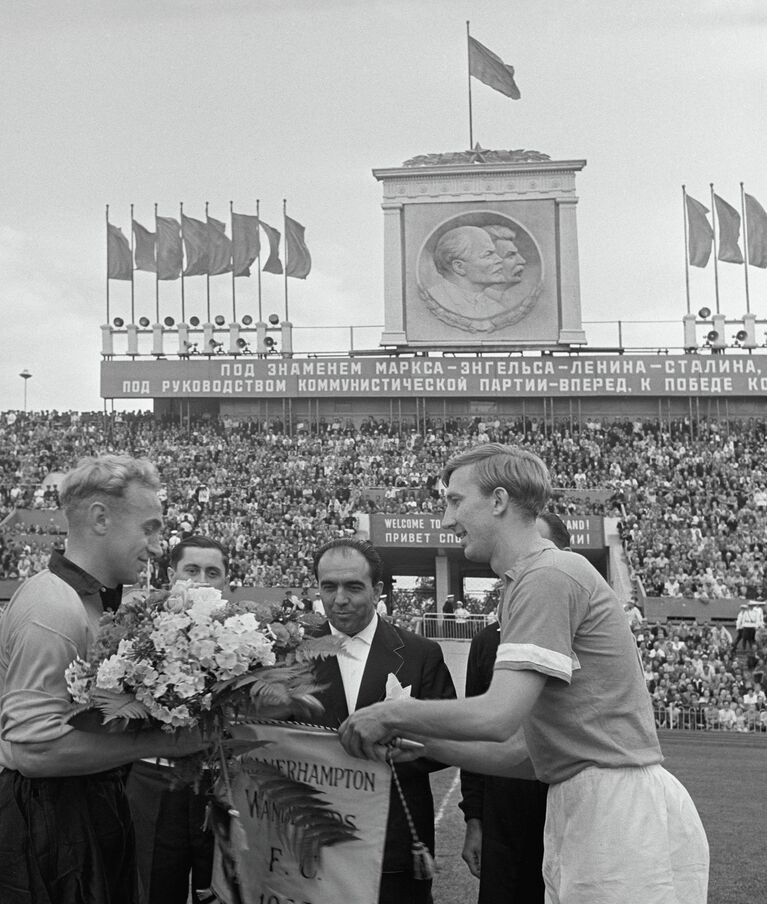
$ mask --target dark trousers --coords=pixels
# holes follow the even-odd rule
[[[543,843],[548,786],[540,782],[512,779],[486,778],[484,806],[480,888],[478,904],[544,904],[545,887],[542,875]]]
[[[13,770],[0,771],[0,903],[5,904],[138,904],[133,831],[121,773],[117,770],[90,776],[30,779]]]
[[[127,784],[127,792],[136,832],[136,851],[142,904],[187,904],[191,876],[191,889],[206,889],[210,886],[214,844],[211,831],[204,831],[206,800],[205,793],[197,794],[188,786],[170,790],[170,770],[166,767],[139,761],[133,765]]]
[[[416,880],[410,874],[403,872],[383,873],[379,890],[379,904],[431,904],[431,894],[432,880]]]

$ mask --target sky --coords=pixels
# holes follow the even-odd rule
[[[376,347],[383,322],[383,193],[371,170],[396,166],[418,154],[462,150],[469,146],[465,22],[470,19],[472,35],[514,67],[522,98],[515,102],[474,80],[472,90],[474,137],[485,149],[536,149],[556,159],[587,159],[576,183],[583,319],[591,346],[617,344],[616,320],[623,320],[625,344],[682,345],[681,318],[686,311],[682,188],[710,207],[710,186],[740,210],[740,183],[767,208],[767,5],[760,0],[647,0],[638,4],[605,0],[476,0],[65,0],[0,0],[0,327],[4,351],[0,359],[0,410],[23,408],[25,368],[30,410],[98,410],[104,406],[99,394],[100,328],[106,317],[105,214],[129,236],[131,203],[137,220],[151,227],[155,202],[163,216],[178,216],[179,201],[189,216],[227,219],[231,200],[239,213],[254,213],[258,198],[263,219],[280,228],[284,197],[291,216],[304,224],[314,266],[307,280],[290,280],[289,300],[297,350],[345,350],[354,324],[356,346]],[[719,264],[720,310],[730,317],[746,310],[743,266]],[[690,273],[692,308],[715,307],[713,265]],[[767,271],[749,268],[750,310],[767,319]],[[284,313],[283,281],[266,273],[262,280],[262,313]],[[136,316],[154,316],[154,277],[136,275]],[[129,284],[111,281],[110,316],[130,316]],[[231,282],[224,276],[213,279],[213,314],[231,311]],[[237,310],[257,310],[257,284],[255,278],[237,280]],[[186,279],[187,314],[204,312],[204,278]],[[180,317],[179,283],[161,284],[161,313]]]

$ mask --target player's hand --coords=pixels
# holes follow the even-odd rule
[[[462,854],[462,858],[466,863],[472,875],[479,879],[481,870],[482,830],[482,823],[480,819],[472,818],[466,822],[466,830]]]
[[[339,729],[339,738],[346,752],[355,757],[385,761],[388,748],[385,746],[397,736],[388,722],[387,716],[391,716],[391,710],[395,707],[391,702],[370,705],[358,710],[347,718]]]

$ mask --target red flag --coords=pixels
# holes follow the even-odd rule
[[[286,266],[286,275],[301,279],[305,279],[310,272],[312,263],[310,254],[304,239],[305,228],[299,223],[289,217],[285,216]]]
[[[713,230],[707,218],[709,211],[704,205],[689,195],[685,195],[688,224],[688,259],[690,265],[703,268],[707,265],[711,253],[713,238]]]
[[[209,216],[207,218],[208,227],[209,255],[209,275],[218,275],[232,271],[232,245],[230,239],[226,236],[224,223]]]
[[[131,253],[129,243],[119,227],[107,223],[107,278],[122,280],[132,280],[132,268]]]
[[[260,220],[260,225],[267,235],[270,247],[270,252],[267,260],[262,269],[265,272],[269,272],[275,274],[282,274],[283,270],[279,255],[280,232],[276,229],[272,227]]]
[[[156,220],[157,226],[157,267],[158,279],[165,280],[178,279],[181,273],[183,254],[180,229],[180,225],[177,219],[157,216]]]
[[[149,231],[134,219],[132,224],[135,243],[134,254],[136,269],[151,272],[156,272],[155,246],[155,233]]]
[[[259,221],[255,216],[232,213],[232,248],[234,272],[234,276],[250,276],[250,267],[259,254],[260,250],[260,239],[258,227]]]
[[[748,264],[761,268],[767,268],[767,213],[755,198],[745,193],[745,205],[748,245]]]
[[[714,195],[719,233],[719,245],[718,260],[726,262],[743,264],[743,256],[738,244],[741,218],[738,211],[717,195]]]
[[[209,259],[208,238],[208,225],[202,221],[182,215],[182,235],[186,259],[186,266],[183,271],[185,276],[208,274]]]
[[[469,55],[469,74],[508,97],[514,99],[520,99],[521,95],[514,79],[514,67],[506,64],[495,54],[475,39],[469,35],[468,39]]]

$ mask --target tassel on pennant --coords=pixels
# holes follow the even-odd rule
[[[435,861],[428,847],[419,839],[411,813],[406,801],[404,794],[390,750],[387,756],[387,760],[391,770],[392,778],[405,814],[412,840],[413,872],[415,880],[429,880],[434,877],[436,870]]]
[[[419,841],[414,843],[412,847],[414,878],[418,880],[429,880],[433,878],[436,870],[434,858],[426,845]]]

